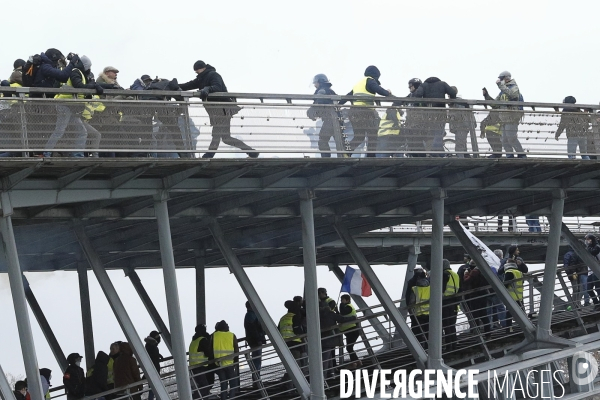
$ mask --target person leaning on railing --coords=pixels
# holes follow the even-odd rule
[[[582,109],[575,107],[565,107],[562,111],[559,125],[555,134],[555,139],[558,141],[563,131],[566,131],[567,141],[567,150],[568,158],[575,159],[577,147],[579,146],[580,153],[582,160],[589,160],[587,141],[587,135],[590,124],[590,119],[589,115],[584,114]],[[563,103],[570,104],[576,104],[576,98],[572,96],[568,96],[563,99]]]

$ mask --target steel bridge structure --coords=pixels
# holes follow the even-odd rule
[[[184,96],[178,102],[143,99],[154,92],[106,91],[109,96],[129,96],[125,99],[101,99],[114,113],[95,128],[103,135],[100,141],[88,140],[82,149],[69,129],[53,151],[62,153],[75,151],[124,153],[125,157],[105,158],[38,157],[55,127],[58,100],[30,97],[36,89],[1,89],[6,97],[0,99],[0,148],[13,156],[0,159],[1,190],[0,195],[0,273],[8,273],[31,399],[43,400],[28,306],[35,316],[60,366],[66,368],[66,359],[23,272],[67,270],[78,272],[86,361],[95,359],[87,270],[93,271],[143,371],[148,386],[159,400],[199,398],[199,390],[190,378],[175,268],[195,268],[197,280],[197,323],[205,323],[205,268],[230,268],[270,338],[264,352],[271,358],[272,376],[263,373],[254,394],[244,390],[237,398],[283,398],[322,399],[339,397],[339,387],[324,378],[317,292],[316,266],[326,264],[341,279],[340,263],[357,264],[381,303],[374,309],[355,298],[363,322],[361,336],[369,371],[379,368],[479,369],[482,383],[487,371],[507,371],[513,381],[526,371],[534,371],[528,385],[536,384],[554,396],[557,388],[544,380],[540,370],[559,370],[562,361],[575,368],[584,363],[573,355],[600,350],[599,314],[581,307],[562,277],[558,261],[569,245],[598,277],[600,264],[579,241],[583,232],[597,230],[596,217],[600,216],[600,161],[567,157],[566,140],[553,140],[561,115],[559,104],[523,103],[523,114],[519,131],[528,158],[486,158],[493,153],[484,140],[470,131],[470,158],[436,156],[458,153],[450,141],[443,154],[427,149],[431,157],[359,157],[368,151],[359,149],[349,158],[344,113],[334,105],[327,106],[341,119],[333,135],[330,158],[317,157],[324,150],[312,147],[308,128],[315,125],[305,114],[317,96],[233,94],[241,111],[231,118],[232,134],[244,140],[262,155],[258,158],[239,158],[242,152],[223,145],[215,159],[195,158],[206,149],[205,134],[212,129],[203,106],[192,93],[164,92],[160,95]],[[465,351],[455,355],[443,351],[442,314],[442,258],[454,259],[468,251],[490,284],[489,291],[499,298],[516,322],[514,335],[485,337],[468,309],[463,310],[459,322],[469,329],[461,336]],[[304,266],[307,321],[307,363],[294,358],[243,267]],[[371,266],[375,264],[405,264],[408,278],[419,261],[428,265],[431,285],[430,316],[427,351],[407,323],[406,292],[401,300],[392,299]],[[529,314],[523,310],[493,273],[477,246],[468,237],[461,222],[469,224],[471,231],[489,245],[520,244],[545,268],[527,277]],[[172,355],[167,373],[158,374],[106,271],[112,269],[125,270]],[[169,328],[146,293],[135,270],[154,267],[163,270]],[[566,399],[582,399],[600,392],[594,381],[579,385],[567,374],[562,377]],[[479,124],[493,107],[510,105],[502,102],[459,100],[468,105],[469,120]],[[584,154],[596,157],[596,106],[581,106],[580,118],[589,122],[590,144]],[[511,232],[498,232],[479,221],[495,220],[500,215],[513,215],[520,221]],[[377,98],[383,104],[372,107],[381,114],[391,107],[410,114],[409,99]],[[249,361],[251,351],[242,346],[240,361],[247,373],[244,381],[250,388],[258,375]],[[541,232],[530,233],[519,224],[532,215],[544,218]],[[0,369],[0,391],[4,400],[13,400],[12,393]],[[87,101],[74,99],[62,102],[70,107],[83,107]],[[405,149],[383,150],[383,154],[411,153]],[[505,391],[495,398],[512,399],[516,394]],[[423,114],[432,108],[416,108]],[[445,115],[452,119],[452,108]]]

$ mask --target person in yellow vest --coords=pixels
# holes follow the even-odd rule
[[[415,268],[414,273],[416,279],[408,298],[407,303],[414,317],[411,324],[411,329],[416,338],[420,341],[424,349],[428,348],[427,340],[428,340],[429,316],[430,282],[426,275],[424,270]]]
[[[278,329],[295,359],[298,360],[302,357],[302,353],[304,349],[303,340],[299,338],[294,337],[305,333],[302,327],[302,319],[301,310],[297,303],[291,300],[286,300],[284,305],[288,312],[281,317],[278,325]]]
[[[319,301],[322,301],[329,305],[332,311],[338,312],[338,308],[335,300],[334,300],[328,296],[327,291],[325,288],[318,288],[318,295]]]
[[[455,296],[458,292],[460,288],[460,279],[457,273],[451,269],[449,260],[443,258],[443,285],[442,289],[443,293],[442,324],[443,330],[445,337],[446,351],[452,351],[456,349],[457,336],[456,333],[456,325],[458,309],[458,303],[459,299]]]
[[[352,96],[364,96],[365,100],[359,100],[353,101],[353,106],[350,110],[349,114],[349,118],[353,128],[354,136],[349,145],[350,152],[353,152],[367,139],[367,157],[375,157],[375,153],[377,149],[377,134],[379,127],[380,119],[378,114],[374,108],[374,98],[376,94],[383,96],[392,96],[392,91],[381,88],[379,80],[381,73],[377,67],[372,65],[367,67],[364,73],[364,77],[359,81],[347,95]],[[343,104],[347,101],[342,101],[338,104]]]
[[[239,352],[237,337],[233,333],[229,331],[229,325],[223,320],[216,324],[215,331],[211,336],[210,340],[213,353],[213,357],[217,366],[216,372],[219,378],[221,388],[221,392],[220,396],[221,400],[227,399],[229,387],[229,398],[235,398],[237,394],[239,386],[239,356],[235,355]]]
[[[402,137],[400,135],[401,116],[403,112],[397,108],[390,107],[386,111],[380,121],[378,133],[377,148],[378,153],[376,155],[377,158],[397,157],[403,157],[403,153],[393,153],[389,152],[383,153],[383,151],[400,151],[403,143]]]
[[[120,354],[120,341],[116,341],[110,345],[109,358],[107,365],[107,386],[110,391],[115,388],[114,379],[114,363],[116,359]]]
[[[199,324],[195,329],[195,333],[189,346],[189,365],[193,367],[190,371],[195,384],[192,388],[194,399],[205,398],[209,395],[214,383],[214,373],[210,372],[213,370],[214,364],[207,364],[212,351],[210,347],[210,336],[207,332],[205,324]]]
[[[351,322],[349,323],[345,323],[340,325],[339,329],[344,335],[346,339],[346,349],[351,361],[349,368],[357,368],[362,366],[362,363],[354,351],[354,346],[360,334],[360,324],[357,322]],[[347,294],[341,295],[340,304],[340,315],[347,317],[352,317],[356,318],[357,314],[355,307],[351,303],[351,297]]]
[[[56,106],[57,118],[55,129],[45,146],[44,157],[52,157],[52,151],[56,146],[59,140],[63,137],[68,126],[71,125],[75,131],[75,139],[72,144],[78,151],[69,154],[74,157],[84,157],[83,149],[85,148],[88,132],[81,118],[81,114],[84,110],[85,106],[83,102],[79,103],[69,104],[65,102]],[[104,88],[92,80],[88,80],[89,72],[92,64],[90,59],[84,55],[79,58],[70,74],[70,78],[63,87],[68,87],[80,89],[95,89],[98,95],[103,93]],[[73,95],[64,93],[66,94],[56,94],[55,99],[60,100],[72,99]],[[77,98],[82,100],[85,96],[78,93]]]
[[[504,266],[504,284],[508,291],[512,299],[516,301],[519,306],[525,311],[523,300],[523,272],[520,271],[516,262],[513,258],[508,258]],[[506,325],[506,333],[509,334],[512,328],[512,313],[507,309],[506,314],[505,327]]]

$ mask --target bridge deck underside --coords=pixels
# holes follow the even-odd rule
[[[301,232],[299,192],[307,189],[314,192],[315,231],[318,263],[352,262],[344,247],[334,244],[339,240],[332,223],[338,219],[355,235],[400,224],[425,220],[431,217],[431,190],[441,188],[446,191],[445,210],[448,221],[458,215],[499,215],[509,208],[514,215],[546,215],[550,213],[553,190],[564,189],[567,193],[564,216],[600,216],[600,170],[596,161],[538,159],[534,160],[413,158],[409,159],[342,159],[174,160],[158,161],[145,159],[53,160],[25,159],[0,160],[0,170],[4,191],[9,191],[13,210],[13,223],[22,267],[24,271],[75,269],[80,248],[72,229],[73,219],[81,219],[106,268],[149,268],[161,266],[157,228],[153,207],[153,197],[168,191],[173,245],[177,267],[192,267],[199,251],[203,251],[206,267],[217,267],[226,265],[207,227],[210,218],[217,218],[243,265],[270,266],[302,264]],[[406,246],[364,246],[365,255],[372,263],[396,263],[406,261]],[[532,245],[533,258],[543,259],[544,248]],[[448,248],[449,252],[463,253],[460,249]],[[7,268],[1,260],[0,272]]]

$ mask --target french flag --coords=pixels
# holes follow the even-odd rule
[[[346,269],[344,279],[341,290],[342,292],[346,292],[353,295],[357,295],[367,297],[372,295],[372,291],[370,286],[366,279],[362,275],[361,271],[357,269],[347,266]]]

